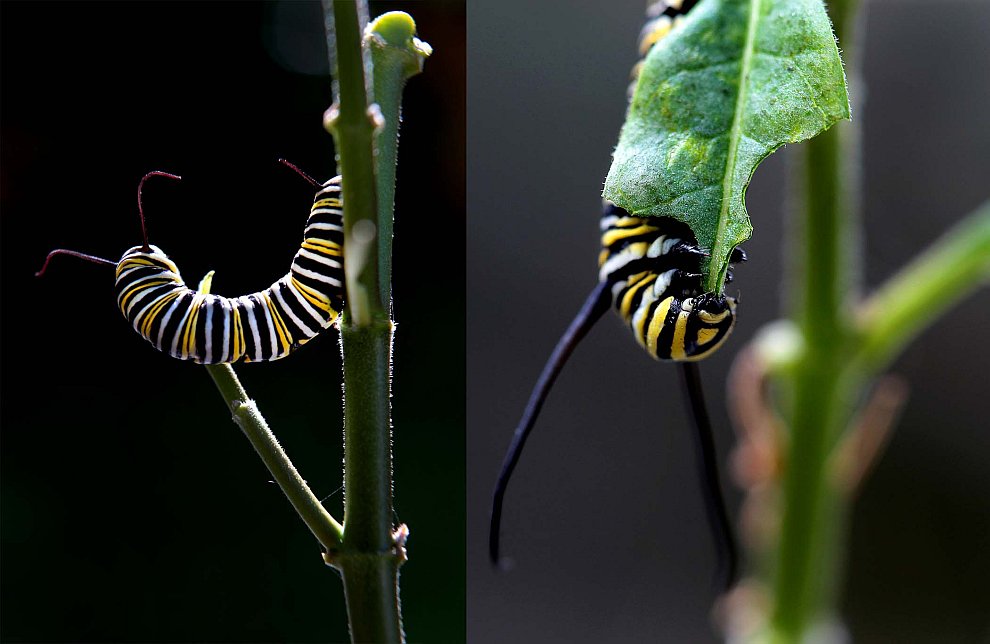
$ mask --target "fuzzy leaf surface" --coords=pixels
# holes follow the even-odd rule
[[[751,236],[752,228],[745,207],[745,191],[758,164],[780,146],[810,138],[850,115],[844,72],[828,17],[821,0],[704,0],[692,9],[681,25],[653,47],[643,65],[602,195],[636,216],[669,216],[691,225],[700,245],[711,253],[705,268],[705,286],[708,291],[721,291],[731,249]]]

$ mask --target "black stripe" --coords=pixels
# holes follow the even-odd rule
[[[194,294],[191,290],[187,289],[176,299],[177,305],[171,317],[164,326],[164,333],[162,337],[160,345],[156,344],[157,349],[165,352],[174,357],[181,357],[172,352],[172,344],[178,332],[180,323],[185,319],[185,313],[189,310]],[[170,302],[163,311],[156,325],[156,332],[149,335],[149,340],[154,341],[157,339],[157,331],[162,328],[161,321],[167,310],[173,306],[174,302]],[[181,348],[181,338],[179,344],[177,348]]]
[[[675,297],[672,301],[657,340],[656,346],[657,348],[656,355],[658,358],[667,360],[671,359],[671,349],[673,341],[676,321],[682,309],[682,302],[679,298]]]
[[[300,304],[299,296],[296,291],[288,286],[284,282],[280,281],[271,286],[272,300],[289,329],[294,341],[313,338],[325,325],[325,320],[314,316]],[[289,312],[293,314],[305,324],[305,328],[300,326],[290,317]],[[285,302],[284,306],[279,299],[279,295]]]

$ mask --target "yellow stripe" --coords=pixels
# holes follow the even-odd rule
[[[635,228],[627,229],[608,229],[602,236],[602,245],[607,247],[612,245],[616,242],[624,239],[652,233],[658,230],[656,227],[643,224]]]
[[[150,340],[151,328],[155,320],[164,308],[173,300],[182,294],[182,290],[177,290],[162,297],[156,302],[152,306],[144,315],[141,321],[141,326],[139,333],[146,339]]]
[[[182,332],[181,354],[184,359],[196,355],[195,349],[196,347],[195,328],[199,313],[199,305],[205,296],[201,294],[196,294],[190,305],[190,310],[189,314],[186,318],[185,326]]]
[[[174,283],[174,280],[166,279],[156,279],[137,285],[131,285],[122,293],[119,305],[122,312],[126,315],[126,309],[130,300],[138,294],[147,289]]]
[[[707,311],[702,310],[698,312],[698,317],[704,322],[708,324],[717,324],[723,321],[730,315],[730,311],[726,310],[716,315],[713,315]]]
[[[672,27],[672,22],[669,16],[660,16],[651,23],[652,29],[643,35],[639,44],[639,51],[641,56],[645,56],[649,51],[653,45],[666,36],[670,31]]]
[[[702,345],[706,344],[713,340],[717,336],[719,329],[717,328],[700,328],[697,334],[697,344]]]
[[[689,314],[682,310],[675,321],[674,333],[671,348],[671,357],[676,360],[682,360],[686,358],[685,345],[685,339]]]
[[[151,266],[155,264],[148,260],[141,258],[130,258],[123,260],[117,265],[116,272],[117,277],[126,270],[130,269],[132,264],[136,264],[140,266]]]
[[[266,303],[271,314],[272,319],[275,324],[275,329],[281,344],[281,353],[287,352],[291,345],[291,337],[289,334],[284,321],[276,309],[272,300],[264,291],[262,295]]]
[[[627,291],[624,295],[620,304],[620,313],[627,322],[631,318],[632,312],[632,306],[633,300],[638,292],[642,291],[644,287],[649,286],[656,278],[656,274],[647,272],[648,273],[641,273],[642,279],[635,279],[634,283],[627,287]]]
[[[318,208],[342,208],[342,202],[340,198],[336,197],[327,197],[315,202],[312,208],[314,210]]]
[[[291,276],[291,284],[299,291],[302,296],[315,306],[320,309],[327,312],[334,312],[330,305],[330,300],[324,295],[304,285],[295,278]]]
[[[640,217],[631,216],[619,217],[616,222],[611,226],[614,228],[621,228],[635,227],[643,224],[644,219]]]
[[[652,305],[653,301],[644,306],[641,302],[641,308],[647,308],[639,318],[638,321],[635,321],[635,326],[633,329],[634,335],[639,341],[642,346],[643,342],[640,338],[642,338],[644,334],[647,322],[648,315],[648,308]],[[635,320],[636,312],[633,315],[633,320]]]
[[[336,243],[315,238],[306,238],[302,244],[302,248],[326,254],[340,256],[342,252],[342,247]]]
[[[664,321],[668,314],[670,306],[674,298],[671,296],[661,302],[655,311],[650,323],[647,333],[645,347],[652,356],[657,357],[657,340],[663,325]],[[641,340],[639,344],[644,344]]]
[[[243,352],[243,331],[241,323],[239,310],[236,306],[232,304],[230,335],[228,340],[232,346],[231,354],[229,357],[230,362],[235,362],[240,359]]]

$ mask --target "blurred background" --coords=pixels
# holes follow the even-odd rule
[[[674,367],[652,361],[611,313],[585,340],[558,381],[508,490],[502,534],[504,553],[515,560],[514,571],[497,575],[488,564],[486,547],[491,491],[509,439],[546,357],[596,281],[600,192],[625,111],[625,93],[645,2],[602,3],[593,0],[471,1],[469,9],[468,174],[468,633],[470,642],[715,642],[710,616],[716,562],[694,468],[693,446]],[[911,395],[885,455],[854,506],[842,610],[856,642],[978,642],[989,638],[990,514],[990,437],[986,400],[990,341],[966,341],[990,328],[990,302],[984,289],[923,335],[892,368],[911,385]],[[990,56],[990,4],[980,1],[872,1],[866,7],[861,54],[866,87],[853,87],[854,115],[863,135],[866,287],[876,286],[990,195],[990,78],[985,72]],[[723,464],[735,440],[725,411],[724,381],[735,354],[762,325],[780,316],[786,264],[787,177],[798,150],[785,148],[760,165],[746,198],[755,231],[733,286],[742,296],[734,338],[702,368]],[[738,516],[740,492],[726,479],[730,511]]]
[[[152,351],[114,309],[110,269],[62,257],[42,281],[32,276],[51,247],[66,247],[114,259],[141,238],[134,195],[139,178],[153,168],[182,174],[183,182],[151,181],[144,189],[150,236],[176,260],[190,283],[215,268],[214,291],[230,295],[262,289],[287,270],[312,198],[311,188],[275,160],[285,156],[319,178],[332,175],[331,140],[319,122],[330,100],[319,6],[312,3],[29,3],[1,2],[0,299],[0,506],[2,641],[342,641],[347,638],[340,583],[226,411],[205,371]],[[613,315],[590,334],[559,381],[508,491],[502,546],[517,565],[509,575],[492,573],[485,554],[490,493],[509,438],[545,358],[595,282],[600,190],[624,114],[626,87],[644,2],[469,0],[470,58],[466,72],[464,2],[372,3],[372,13],[408,9],[435,53],[406,89],[396,209],[394,434],[397,520],[410,524],[410,562],[402,571],[403,614],[412,642],[457,642],[480,642],[703,642],[717,639],[710,625],[714,555],[694,470],[691,440],[674,368],[650,360]],[[990,326],[990,306],[985,289],[923,335],[892,369],[911,383],[911,397],[887,451],[855,505],[842,609],[857,642],[976,642],[989,637],[990,443],[984,398],[988,343],[962,340]],[[988,3],[977,1],[870,0],[860,53],[867,87],[853,89],[855,118],[863,130],[866,286],[876,286],[990,194]],[[240,376],[313,489],[340,516],[340,367],[335,333],[329,332],[289,360],[240,368]],[[756,230],[734,286],[743,296],[735,337],[703,369],[723,463],[734,440],[724,409],[724,379],[736,351],[781,310],[787,178],[795,150],[782,150],[759,167],[746,199]],[[465,500],[464,346],[467,350],[467,495]],[[470,156],[465,279],[465,148]],[[726,480],[731,512],[738,512],[739,492]]]
[[[288,270],[312,202],[312,186],[276,162],[283,156],[320,179],[335,175],[331,137],[322,128],[322,114],[332,101],[320,3],[32,3],[4,1],[0,7],[2,27],[2,395],[2,621],[0,641],[347,641],[343,594],[337,573],[323,564],[319,548],[234,423],[204,368],[159,354],[130,329],[113,303],[113,270],[62,256],[40,281],[33,276],[52,247],[68,248],[114,259],[141,240],[135,192],[141,175],[155,168],[183,175],[183,181],[151,180],[143,191],[150,238],[175,260],[189,283],[215,268],[214,293],[236,295],[264,289]],[[372,15],[397,8],[410,11],[434,54],[406,89],[397,186],[394,297],[397,332],[394,361],[395,520],[412,529],[401,584],[405,625],[413,641],[460,641],[465,629],[464,365],[465,3],[453,2],[372,2]],[[303,476],[339,519],[342,513],[341,368],[336,331],[328,331],[288,360],[239,367],[239,374]]]

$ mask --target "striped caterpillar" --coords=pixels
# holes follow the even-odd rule
[[[304,239],[292,262],[289,272],[263,291],[232,298],[207,293],[212,272],[205,277],[199,291],[189,288],[182,279],[178,268],[161,249],[148,243],[141,193],[145,181],[152,176],[181,177],[155,170],[143,176],[138,188],[138,204],[145,244],[128,249],[117,262],[65,249],[52,250],[37,275],[41,277],[54,255],[67,254],[93,262],[114,265],[116,269],[115,294],[118,306],[134,330],[159,350],[175,358],[206,364],[271,361],[284,357],[313,338],[336,321],[343,306],[343,217],[339,176],[320,184],[288,162],[280,160],[318,188],[304,232]]]
[[[500,523],[506,488],[552,385],[575,347],[609,308],[614,308],[629,327],[638,343],[655,359],[680,362],[695,428],[702,483],[726,588],[733,583],[736,565],[735,545],[720,489],[711,430],[695,362],[710,356],[724,343],[735,325],[736,299],[722,293],[706,292],[702,283],[702,264],[708,253],[699,246],[689,225],[668,217],[636,217],[606,200],[600,222],[601,240],[598,283],[558,342],[537,380],[505,457],[494,491],[489,537],[489,555],[495,565],[500,561]],[[658,0],[647,9],[648,20],[639,37],[639,53],[643,58],[682,20],[684,15],[697,4],[696,0]],[[731,263],[746,261],[745,253],[737,247],[730,255],[726,281],[732,281]],[[628,91],[631,97],[643,60],[633,68],[633,84]]]
[[[599,283],[606,287],[613,306],[630,328],[639,344],[653,357],[661,360],[696,361],[712,355],[727,338],[735,323],[736,300],[723,294],[705,293],[702,287],[701,261],[707,255],[694,243],[694,237],[687,225],[666,217],[634,217],[607,201],[601,221],[602,249],[599,260]],[[745,253],[739,248],[733,250],[730,262],[745,261]],[[731,268],[725,278],[732,281]]]
[[[602,249],[599,259],[599,282],[609,286],[613,306],[630,328],[639,344],[653,357],[660,360],[693,361],[704,359],[716,351],[730,334],[735,322],[736,300],[721,293],[705,293],[701,283],[701,261],[706,255],[696,244],[693,233],[687,225],[668,217],[636,217],[606,201],[601,221]],[[633,68],[630,99],[642,66],[648,53],[674,29],[696,4],[698,0],[656,0],[647,9],[647,21],[640,33],[638,44],[640,59]],[[733,250],[730,262],[745,261],[745,253],[739,248]],[[732,280],[731,268],[726,276],[727,283]]]

